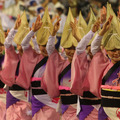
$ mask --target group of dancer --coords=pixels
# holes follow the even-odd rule
[[[49,13],[47,7],[42,19],[38,16],[35,23],[33,23],[32,28],[29,28],[25,12],[17,17],[14,27],[10,31],[8,30],[5,34],[0,26],[0,46],[1,50],[0,61],[0,65],[1,69],[0,74],[0,120],[120,120],[120,89],[119,85],[120,71],[119,73],[120,65],[120,27],[119,18],[115,14],[110,4],[107,4],[107,10],[104,6],[102,9],[100,18],[96,19],[91,8],[91,14],[88,26],[80,12],[79,19],[77,21],[72,15],[70,8],[68,14],[65,24],[60,43],[62,47],[62,51],[60,51],[55,48],[55,44],[57,43],[56,34],[60,27],[60,18],[57,18],[56,23],[53,25],[49,16]],[[17,49],[12,45],[13,41],[17,44]],[[64,51],[66,55],[65,59],[62,55]]]

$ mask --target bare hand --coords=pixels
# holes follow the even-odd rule
[[[74,23],[72,22],[70,22],[70,25],[72,29],[72,34],[75,38],[77,36],[76,32],[77,34],[77,20],[75,18]]]
[[[70,22],[70,25],[72,29],[72,34],[77,41],[78,43],[81,39],[80,36],[77,35],[78,32],[76,31],[78,30],[77,27],[77,20],[75,18],[74,23],[72,22]]]
[[[60,27],[60,20],[62,19],[58,18],[56,23],[54,24],[53,33],[52,31],[52,36],[55,36]]]
[[[106,20],[106,16],[107,12],[106,11],[106,7],[102,6],[104,7],[101,9],[101,15],[100,20],[102,25]]]
[[[42,22],[40,16],[38,16],[35,23],[32,24],[32,30],[35,32],[41,28],[42,24]]]
[[[94,24],[92,28],[92,30],[95,34],[96,30],[97,32],[100,26],[100,19],[98,18],[96,22]]]
[[[102,36],[108,31],[111,25],[111,20],[112,22],[113,16],[111,14],[110,16],[106,22],[103,26],[102,30],[100,31],[99,35]]]
[[[16,30],[20,27],[21,23],[21,19],[19,14],[17,17],[17,19],[15,23],[14,29],[16,29]]]

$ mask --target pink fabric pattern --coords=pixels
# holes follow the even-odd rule
[[[63,86],[59,86],[59,90],[70,90],[70,88],[68,87]]]
[[[67,110],[66,110],[62,116],[62,119],[60,120],[79,120],[76,115],[76,109],[71,106],[69,106]]]
[[[45,106],[37,112],[32,119],[33,120],[60,120],[60,116],[59,113],[56,112],[56,110],[48,106]]]
[[[0,103],[0,120],[7,120],[5,119],[6,115],[6,106],[1,100]]]
[[[42,78],[36,78],[34,77],[30,80],[33,81],[41,81]]]
[[[120,90],[120,86],[113,86],[105,85],[101,85],[101,88],[106,89],[116,90]]]
[[[21,101],[17,102],[17,103],[12,105],[7,109],[6,116],[6,120],[32,120],[32,115],[31,106],[28,102],[22,101]]]
[[[19,55],[17,54],[16,53],[13,46],[11,46],[7,49],[5,49],[5,57],[3,69],[4,70],[0,71],[0,78],[3,83],[9,86],[12,86],[15,82],[15,74],[18,63],[20,59],[19,60]]]
[[[84,119],[87,120],[98,120],[98,111],[95,109],[94,108],[92,112],[91,110],[91,113],[87,116],[88,117]]]
[[[114,64],[111,62],[110,63],[106,68],[104,71],[103,76],[105,76],[109,70]]]

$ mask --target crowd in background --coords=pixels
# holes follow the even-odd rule
[[[119,4],[120,4],[120,0],[0,0],[0,16],[2,20],[3,29],[6,30],[9,28],[10,30],[13,26],[15,21],[18,14],[22,14],[23,11],[26,11],[29,23],[31,28],[31,23],[35,21],[36,16],[39,14],[42,16],[44,12],[45,7],[48,6],[49,13],[54,23],[54,21],[57,15],[60,16],[61,16],[61,13],[65,15],[65,17],[68,13],[69,6],[70,7],[71,7],[74,18],[78,16],[80,11],[82,12],[84,19],[85,17],[86,22],[88,22],[90,14],[90,8],[91,6],[96,16],[99,16],[100,12],[99,12],[101,8],[103,5],[105,6],[107,2],[111,3],[112,5],[113,10],[117,13]],[[56,9],[57,7],[57,11]]]

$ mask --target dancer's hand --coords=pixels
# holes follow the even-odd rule
[[[16,29],[16,30],[20,27],[21,23],[21,20],[20,15],[18,15],[15,23],[14,29]]]
[[[96,30],[97,32],[100,26],[100,19],[98,18],[96,22],[94,24],[92,28],[92,30],[95,34]]]
[[[103,36],[109,29],[110,28],[113,17],[111,14],[110,16],[103,26],[103,27],[99,34],[101,36]]]
[[[106,11],[106,7],[102,6],[104,7],[101,9],[101,14],[100,19],[102,25],[106,20],[106,16],[107,12]]]
[[[52,36],[55,36],[60,27],[60,20],[62,19],[58,18],[56,23],[54,25],[53,29]]]
[[[77,20],[75,18],[74,22],[70,22],[70,25],[72,29],[72,34],[76,39],[77,33],[76,35],[77,31]]]
[[[77,41],[79,42],[81,39],[81,37],[77,35],[78,31],[77,33],[77,20],[75,18],[74,22],[70,22],[70,25],[72,29],[72,34]]]
[[[42,24],[42,22],[40,17],[39,14],[35,22],[35,23],[32,24],[32,30],[35,32],[41,28]]]

